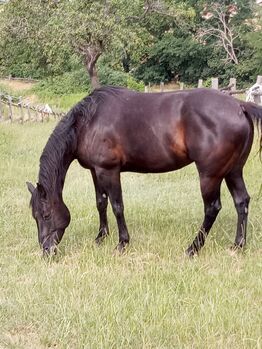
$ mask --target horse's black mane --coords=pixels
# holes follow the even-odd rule
[[[92,118],[95,114],[99,105],[103,104],[106,97],[110,95],[117,97],[124,89],[120,87],[108,86],[94,90],[90,95],[86,97],[74,106],[63,119],[59,122],[50,136],[41,156],[40,160],[39,183],[44,187],[46,191],[53,191],[58,184],[60,178],[67,169],[65,167],[64,158],[73,154],[76,147],[76,131],[75,127],[77,120],[82,119],[85,123],[89,123]]]

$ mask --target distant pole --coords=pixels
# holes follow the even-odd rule
[[[180,82],[180,90],[184,90],[184,83],[182,82]]]
[[[148,88],[148,92],[151,92],[151,83],[149,81]]]
[[[145,93],[146,93],[150,92],[148,91],[148,87],[149,86],[145,85]]]
[[[198,88],[202,88],[203,86],[203,81],[204,80],[200,79],[198,81]]]
[[[232,86],[230,90],[232,91],[236,91],[236,78],[230,78],[229,85]]]
[[[160,82],[160,92],[164,92],[164,82]]]
[[[214,89],[218,90],[219,85],[218,82],[218,78],[212,78],[211,81],[211,85],[212,89]]]

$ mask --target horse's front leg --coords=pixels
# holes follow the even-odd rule
[[[124,252],[126,246],[130,240],[126,224],[124,214],[124,207],[123,203],[121,186],[120,179],[120,173],[119,169],[112,169],[108,170],[99,168],[100,169],[96,169],[96,174],[98,185],[103,188],[105,193],[109,196],[110,202],[117,222],[119,235],[119,242],[116,248],[120,253]]]
[[[99,246],[105,238],[105,237],[109,235],[109,230],[108,226],[107,213],[108,199],[108,195],[101,185],[98,182],[97,177],[95,171],[91,171],[95,188],[96,196],[96,204],[99,215],[99,222],[100,220],[99,227],[99,231],[95,241]]]

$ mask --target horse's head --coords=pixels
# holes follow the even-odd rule
[[[28,189],[32,195],[31,199],[30,204],[32,208],[32,217],[36,220],[38,232],[38,238],[40,245],[43,249],[44,254],[51,254],[56,253],[56,247],[62,239],[65,229],[69,225],[70,221],[70,213],[68,209],[61,198],[59,199],[49,194],[41,184],[39,184],[35,187],[30,183],[27,182]]]

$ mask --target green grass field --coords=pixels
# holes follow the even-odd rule
[[[262,198],[260,194],[262,165],[257,154],[258,144],[257,139],[245,169],[247,187],[251,197],[247,247],[243,253],[233,254],[228,250],[235,237],[236,214],[225,184],[222,191],[222,210],[200,255],[191,261],[184,254],[184,250],[193,239],[202,220],[203,210],[197,173],[193,165],[177,172],[159,175],[123,174],[122,179],[126,218],[131,236],[131,243],[125,256],[113,256],[112,252],[118,240],[115,221],[110,208],[109,212],[111,234],[101,247],[95,246],[94,239],[97,233],[98,217],[95,206],[95,196],[90,174],[75,162],[71,166],[65,182],[64,198],[71,212],[72,220],[61,243],[59,255],[51,260],[42,259],[37,240],[36,227],[29,208],[30,195],[25,184],[27,180],[36,182],[40,154],[55,123],[0,124],[0,316],[0,348],[20,349],[67,348],[135,349],[178,348],[204,349],[225,348],[262,348],[262,342],[262,247],[261,220]]]

